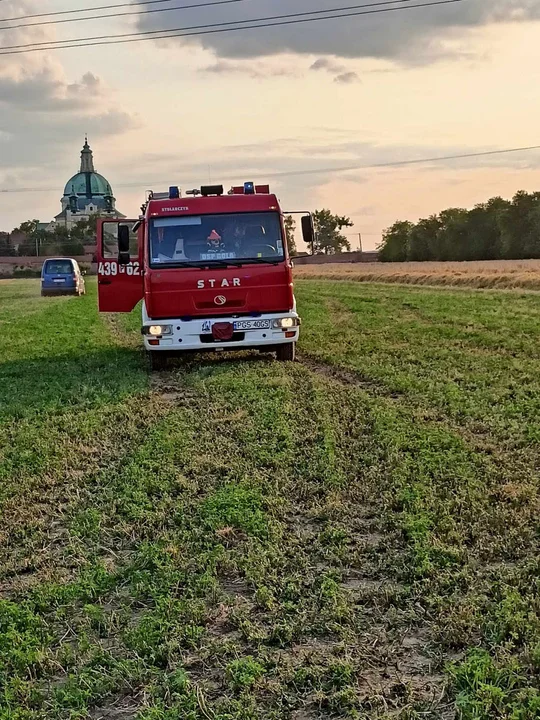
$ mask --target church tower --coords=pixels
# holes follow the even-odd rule
[[[80,173],[95,173],[93,158],[93,153],[89,145],[87,136],[85,136],[85,143],[81,152],[81,160]]]
[[[69,179],[65,186],[63,196],[61,200],[62,210],[55,218],[55,222],[69,230],[77,223],[94,215],[112,218],[121,218],[126,217],[116,209],[116,203],[111,186],[107,179],[95,171],[93,152],[88,142],[89,137],[85,136],[85,141],[80,156],[80,169],[78,173]]]

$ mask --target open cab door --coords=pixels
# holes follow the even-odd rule
[[[123,313],[131,312],[143,296],[143,279],[142,275],[143,261],[143,223],[135,232],[131,229],[139,221],[125,219],[119,220],[99,219],[97,225],[97,253],[98,275],[98,303],[100,312]],[[125,251],[123,246],[129,233],[129,252]]]

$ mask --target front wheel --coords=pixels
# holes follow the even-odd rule
[[[295,360],[296,350],[296,343],[289,343],[278,346],[276,353],[277,360],[281,362],[292,362]]]
[[[148,363],[151,371],[158,371],[163,370],[167,367],[167,363],[168,357],[166,353],[162,351],[147,351]]]

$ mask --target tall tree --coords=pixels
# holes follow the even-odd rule
[[[56,227],[52,232],[44,230],[38,228],[38,221],[33,220],[22,223],[21,226],[14,231],[23,234],[23,239],[19,242],[18,253],[19,256],[29,256],[62,255],[79,256],[84,254],[83,240],[79,234],[69,231],[63,226]]]
[[[0,256],[8,257],[15,256],[16,252],[11,242],[9,233],[4,232],[0,232]]]
[[[292,215],[285,215],[284,222],[286,234],[287,244],[290,256],[293,257],[297,254],[297,249],[295,239],[296,223]]]
[[[501,230],[502,256],[509,259],[534,258],[540,258],[540,193],[528,193],[520,190],[514,197],[510,206],[501,218]]]
[[[99,214],[93,214],[88,219],[82,220],[75,224],[71,231],[71,237],[75,240],[79,241],[82,243],[92,243],[96,241],[97,222],[100,217]]]
[[[437,238],[440,227],[440,222],[437,216],[433,215],[426,219],[422,219],[411,229],[409,244],[409,255],[408,259],[412,261],[423,261],[435,259],[436,252]]]
[[[26,234],[27,235],[32,235],[37,229],[39,224],[39,220],[33,219],[35,220],[24,221],[17,229],[16,227],[14,231]]]
[[[351,247],[349,242],[346,237],[341,232],[344,227],[353,227],[353,222],[347,217],[332,214],[327,208],[313,213],[316,237],[314,245],[315,254],[326,254],[330,255],[334,254],[341,253],[345,250],[350,251]]]
[[[20,236],[18,251],[18,256],[36,256],[43,231],[38,231],[39,221],[34,219],[23,222],[20,226],[14,229],[13,233]]]
[[[471,239],[468,233],[467,225],[468,211],[464,209],[456,208],[450,208],[441,212],[438,217],[439,225],[437,233],[431,244],[431,257],[435,260],[467,260],[472,259],[472,254]]]
[[[397,221],[391,227],[384,231],[381,244],[379,247],[379,259],[384,262],[400,262],[408,260],[410,234],[414,226],[412,222],[406,221]]]
[[[467,215],[467,233],[470,239],[470,251],[469,260],[492,260],[501,258],[502,248],[501,236],[502,218],[512,203],[495,196],[486,203],[476,205]]]

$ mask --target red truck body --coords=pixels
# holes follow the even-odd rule
[[[143,303],[143,331],[145,346],[156,362],[156,355],[187,350],[214,350],[256,348],[274,351],[285,360],[293,358],[299,323],[293,289],[292,266],[287,247],[282,211],[275,195],[247,183],[249,192],[241,192],[239,187],[225,195],[202,188],[203,195],[182,197],[176,188],[171,188],[170,197],[151,196],[143,207],[144,215],[137,220],[100,220],[98,224],[98,276],[99,308],[101,312],[131,312],[141,299]],[[127,253],[127,227],[131,228],[129,249]]]

